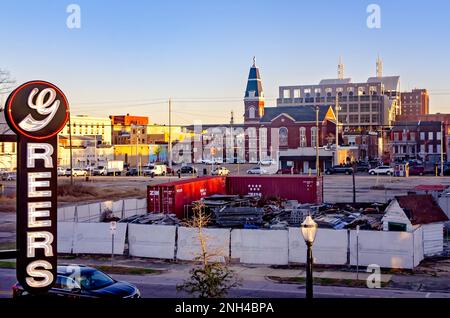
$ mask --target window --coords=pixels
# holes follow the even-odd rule
[[[373,114],[375,115],[372,115],[372,123],[378,123],[379,119],[378,115],[377,114]]]
[[[261,149],[267,149],[267,128],[260,128],[260,144]]]
[[[360,115],[360,122],[363,123],[370,123],[370,118],[371,120],[370,114],[364,114]]]
[[[437,140],[441,140],[441,132],[437,132],[436,135]]]
[[[360,108],[360,111],[363,112],[370,112],[370,104],[362,104]]]
[[[358,123],[359,121],[359,116],[357,115],[350,115],[349,118],[349,122],[352,123]]]
[[[306,135],[306,129],[305,127],[301,127],[300,130],[300,147],[302,148],[307,146]]]
[[[426,137],[425,132],[420,132],[420,140],[426,140]]]
[[[403,131],[402,136],[402,141],[407,141],[407,131]]]
[[[311,147],[315,147],[317,146],[316,143],[317,127],[312,127],[311,130]]]
[[[288,129],[284,127],[283,127],[279,129],[279,142],[280,146],[288,146]]]
[[[441,152],[441,145],[439,144],[437,145],[436,146],[436,151],[439,155]]]
[[[406,224],[390,222],[388,222],[388,231],[399,232],[404,232],[408,229],[407,228]]]
[[[283,98],[291,98],[291,91],[288,89],[284,89],[283,92]]]
[[[294,89],[294,98],[300,98],[301,96],[301,90],[299,89]]]
[[[349,112],[353,113],[357,113],[359,112],[359,108],[358,106],[360,105],[350,105],[349,108]]]
[[[416,141],[416,133],[415,132],[411,132],[410,135],[410,140],[412,141]]]
[[[395,133],[394,134],[394,141],[399,141],[399,133],[397,132]]]
[[[428,153],[431,154],[432,154],[434,149],[433,150],[433,145],[431,144],[429,145],[428,146]]]
[[[425,154],[426,152],[425,145],[421,144],[423,145],[420,145],[420,153]]]
[[[347,112],[348,111],[348,107],[347,104],[342,104],[341,107],[340,111],[341,110],[343,112]]]
[[[255,109],[254,107],[250,107],[249,110],[249,117],[250,119],[254,119],[255,117]]]

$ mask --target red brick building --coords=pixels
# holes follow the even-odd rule
[[[424,115],[429,114],[429,95],[427,89],[415,89],[411,92],[407,92],[401,93],[401,115],[407,115],[405,116],[416,115]]]

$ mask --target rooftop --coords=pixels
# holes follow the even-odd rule
[[[411,194],[406,196],[399,196],[395,198],[413,225],[426,224],[450,221],[446,215],[431,195],[415,195]]]

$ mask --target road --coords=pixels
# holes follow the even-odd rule
[[[314,286],[314,295],[318,298],[450,298],[450,293],[440,293],[420,292],[409,290],[377,289],[322,286]],[[242,286],[234,289],[230,292],[229,297],[238,298],[305,298],[305,286],[293,284],[280,284],[265,279],[263,280],[244,280]],[[115,279],[129,282],[136,285],[140,290],[143,298],[177,298],[190,297],[186,294],[177,292],[176,287],[182,280],[174,277],[170,273],[166,274],[137,276],[135,275],[110,275]],[[15,269],[0,269],[0,298],[6,298],[11,297],[11,287],[15,282]]]

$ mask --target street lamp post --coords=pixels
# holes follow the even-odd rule
[[[301,225],[301,232],[306,244],[307,248],[307,254],[306,277],[306,299],[313,299],[313,271],[312,266],[313,268],[312,246],[316,236],[317,230],[317,224],[309,214]]]
[[[316,174],[319,178],[320,174],[320,167],[319,148],[319,106],[316,106],[316,134],[315,138],[316,154]]]

